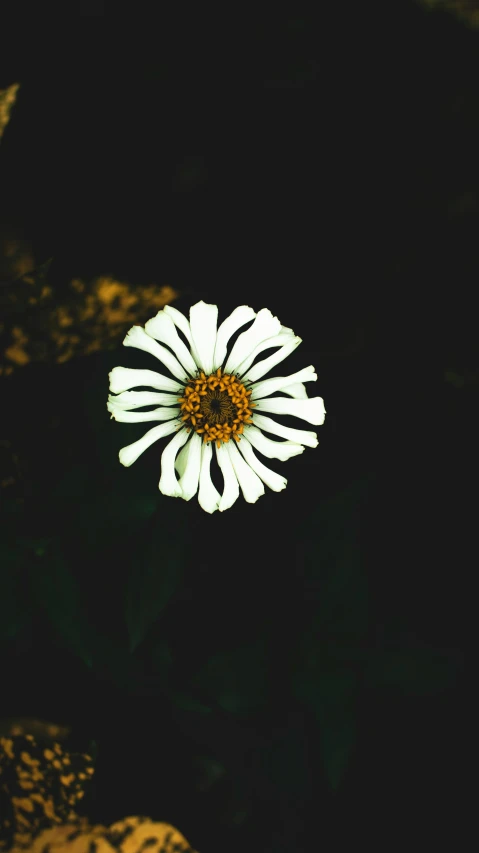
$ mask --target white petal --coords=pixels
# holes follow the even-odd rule
[[[154,405],[165,406],[178,405],[178,394],[159,393],[155,392],[145,391],[138,392],[134,391],[126,391],[116,395],[109,395],[108,401],[113,403],[116,408],[129,409],[136,409],[145,406]]]
[[[148,411],[127,411],[121,407],[116,407],[113,402],[108,401],[107,406],[108,410],[111,414],[112,418],[119,422],[128,423],[134,423],[154,421],[163,421],[177,419],[180,413],[180,407],[162,407]]]
[[[239,484],[228,452],[224,443],[219,448],[217,447],[216,452],[218,464],[222,472],[224,480],[224,490],[220,501],[219,508],[220,512],[230,508],[235,502],[239,496]]]
[[[325,411],[323,399],[320,397],[309,398],[305,400],[291,399],[283,397],[273,397],[256,401],[256,411],[264,411],[295,416],[315,425],[320,425],[324,423],[325,417]]]
[[[191,442],[187,442],[183,447],[178,454],[175,460],[175,467],[177,471],[180,479],[184,473],[186,469],[188,459],[190,451]]]
[[[222,366],[227,354],[227,344],[234,333],[242,326],[256,317],[256,312],[249,306],[244,305],[238,307],[223,321],[218,330],[214,355],[213,366],[213,371]]]
[[[193,341],[190,324],[185,315],[177,309],[167,304],[163,310],[164,310],[184,335],[189,343],[192,356],[199,368],[200,360]]]
[[[192,338],[199,357],[199,365],[207,375],[212,373],[213,369],[213,360],[216,342],[216,333],[218,310],[217,306],[201,301],[190,308],[190,323]]]
[[[198,501],[200,505],[206,512],[211,513],[217,510],[221,499],[220,495],[216,489],[211,479],[210,470],[210,466],[212,455],[212,448],[211,443],[202,443],[201,460],[201,465],[199,479],[199,484]]]
[[[195,495],[198,489],[201,462],[202,448],[202,440],[198,434],[194,433],[185,448],[189,450],[186,459],[186,463],[183,459],[179,467],[180,479],[180,485],[182,489],[182,498],[188,501]]]
[[[164,309],[165,313],[170,317],[175,324],[185,336],[191,346],[192,341],[191,330],[189,322],[187,318],[184,314],[174,307],[167,304]]]
[[[268,468],[257,458],[251,445],[246,436],[243,436],[239,443],[239,450],[243,455],[247,463],[268,487],[274,491],[279,492],[286,488],[287,483],[287,479]]]
[[[173,421],[151,428],[143,437],[131,444],[122,448],[119,452],[119,457],[120,463],[127,467],[131,466],[146,449],[152,445],[155,441],[172,433],[177,430],[177,423]]]
[[[253,421],[256,426],[263,430],[272,434],[315,449],[318,444],[317,434],[312,431],[308,431],[284,426],[279,424],[269,417],[254,413],[253,416]]]
[[[269,458],[276,458],[285,461],[304,452],[304,447],[300,444],[290,441],[274,441],[264,436],[260,430],[253,426],[245,426],[244,433],[253,446],[265,456]]]
[[[292,328],[281,326],[281,333],[285,333],[287,334],[294,335],[294,332]]]
[[[240,486],[245,500],[249,503],[255,503],[261,495],[265,494],[264,486],[259,477],[245,461],[232,441],[224,445],[227,450]]]
[[[298,345],[302,342],[302,338],[290,336],[287,342],[277,351],[267,358],[259,362],[243,375],[243,380],[253,382],[262,377],[294,351]]]
[[[305,385],[302,383],[295,383],[284,388],[278,389],[288,395],[295,398],[300,399],[307,399],[308,396]]]
[[[264,380],[253,384],[251,399],[254,400],[266,397],[273,393],[284,390],[284,388],[295,383],[300,382],[317,381],[317,376],[312,365],[286,377],[277,377]]]
[[[186,372],[175,357],[166,348],[162,346],[149,335],[146,332],[143,327],[137,326],[133,326],[127,334],[123,342],[124,346],[131,346],[150,353],[160,360],[171,372],[175,376],[179,379],[184,382],[188,379]]]
[[[240,364],[246,359],[259,343],[278,334],[281,327],[280,321],[267,309],[261,309],[258,313],[251,327],[240,335],[235,343],[226,363],[225,368],[226,373],[236,372]]]
[[[189,437],[189,435],[186,429],[182,429],[175,435],[167,445],[164,450],[161,457],[161,474],[159,484],[159,489],[163,494],[174,497],[182,497],[182,489],[176,477],[175,470],[175,459],[179,450],[185,443]]]
[[[146,332],[152,337],[168,345],[174,352],[180,362],[190,375],[195,375],[197,366],[190,352],[178,335],[175,325],[171,317],[166,314],[164,310],[160,310],[155,317],[149,320],[145,325]]]
[[[179,392],[183,387],[181,384],[154,371],[146,369],[139,369],[120,367],[113,368],[109,375],[110,383],[109,390],[113,393],[118,394],[136,387],[143,386],[147,386],[164,391]]]
[[[258,355],[266,349],[281,347],[287,344],[291,344],[294,337],[289,334],[281,333],[265,340],[258,344],[245,360],[240,364],[236,370],[237,374],[242,375],[246,374]]]

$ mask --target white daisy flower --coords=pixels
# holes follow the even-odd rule
[[[197,494],[200,506],[209,513],[230,508],[242,492],[246,502],[254,503],[264,492],[264,485],[275,491],[284,490],[287,480],[264,465],[254,452],[284,461],[303,452],[305,447],[315,448],[318,442],[316,432],[288,427],[265,414],[291,415],[320,426],[326,415],[322,397],[308,398],[304,383],[318,379],[312,365],[291,375],[264,379],[265,375],[297,348],[301,340],[266,309],[256,312],[248,306],[240,306],[217,328],[218,307],[201,301],[190,308],[190,321],[174,307],[167,306],[142,327],[133,325],[122,343],[149,352],[164,364],[174,379],[152,370],[115,367],[110,374],[110,393],[107,406],[112,418],[122,422],[160,422],[138,440],[120,450],[119,459],[124,466],[130,466],[156,440],[174,434],[162,453],[159,489],[163,494],[189,500]],[[209,473],[214,449],[224,482],[223,493],[217,491]],[[240,334],[229,352],[228,344],[233,335],[247,323],[248,328]],[[271,349],[273,354],[257,362],[258,354]],[[130,390],[146,386],[154,390]]]

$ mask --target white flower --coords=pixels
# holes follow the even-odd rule
[[[316,432],[284,426],[263,413],[292,415],[318,426],[324,422],[325,410],[322,397],[308,398],[304,383],[317,380],[314,368],[309,366],[292,375],[263,379],[265,375],[291,353],[302,342],[291,329],[282,326],[269,310],[263,308],[256,314],[249,306],[240,306],[217,328],[218,307],[201,301],[190,308],[190,321],[174,307],[167,306],[143,326],[132,326],[123,343],[150,353],[163,363],[174,379],[151,370],[116,367],[110,373],[110,393],[107,406],[112,418],[124,422],[160,422],[137,441],[121,449],[118,457],[123,465],[130,466],[157,439],[174,434],[162,453],[159,489],[163,494],[190,500],[197,492],[200,505],[208,513],[232,507],[241,490],[246,501],[254,504],[264,492],[264,484],[276,492],[286,488],[287,480],[264,465],[254,452],[284,461],[303,452],[305,446],[315,448],[318,442]],[[210,474],[214,445],[224,484],[222,495],[217,491]],[[232,336],[247,323],[248,328],[240,334],[228,353],[228,344]],[[268,357],[256,361],[258,355],[268,349],[274,350]],[[145,386],[155,390],[130,390]],[[277,438],[266,437],[265,432]]]

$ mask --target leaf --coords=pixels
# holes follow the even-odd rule
[[[316,714],[319,724],[319,730],[323,764],[329,784],[333,791],[337,790],[344,775],[355,742],[356,734],[354,699],[356,680],[352,674],[336,672],[321,678],[315,705]]]
[[[204,714],[210,714],[212,709],[208,706],[200,701],[182,692],[168,689],[167,693],[171,701],[181,710]]]
[[[72,505],[72,514],[70,520],[72,531],[76,539],[83,542],[82,547],[87,547],[89,551],[95,551],[121,543],[125,545],[129,537],[141,537],[141,531],[152,517],[158,505],[157,496],[154,491],[148,495],[135,494],[131,495],[111,492],[93,495],[81,503]]]
[[[1,542],[0,547],[0,586],[1,590],[0,601],[0,636],[8,641],[14,639],[28,621],[29,615],[27,604],[24,598],[24,593],[22,577],[25,560],[24,550],[21,544]]]
[[[329,784],[333,791],[337,790],[344,774],[356,736],[355,713],[355,696],[357,681],[355,674],[339,667],[331,670],[315,668],[312,666],[297,674],[293,687],[295,694],[312,709],[319,725],[319,733],[323,765]]]
[[[53,257],[38,266],[9,281],[2,281],[0,288],[0,307],[2,311],[2,319],[24,324],[32,321],[39,308],[51,303],[52,291],[48,283],[48,278]],[[43,323],[43,333],[45,332]]]
[[[159,508],[153,517],[148,528],[140,538],[139,546],[134,553],[124,596],[125,615],[130,641],[130,651],[133,652],[144,639],[149,629],[158,618],[181,583],[183,566],[186,558],[188,545],[187,512],[182,501],[174,501],[168,498],[159,502]]]
[[[88,667],[92,668],[95,645],[95,632],[91,626],[83,604],[77,582],[66,563],[56,542],[51,542],[45,549],[43,545],[37,552],[38,562],[32,567],[31,576],[34,590],[39,604],[43,605],[50,622],[58,634],[68,646]]]
[[[232,713],[246,713],[252,710],[263,706],[267,698],[267,666],[265,643],[261,641],[232,650],[219,652],[211,657],[197,674],[194,680],[194,686],[200,688],[203,693],[212,697],[223,709]]]
[[[296,720],[292,714],[288,714],[288,724],[286,729],[272,731],[268,736],[268,742],[262,757],[262,763],[269,778],[277,791],[285,793],[290,797],[305,799],[311,789],[311,772],[310,745],[301,719]]]
[[[316,631],[341,637],[344,642],[357,642],[365,635],[368,622],[368,587],[362,564],[360,541],[360,528],[368,486],[368,480],[361,480],[354,483],[347,489],[320,504],[302,525],[298,533],[296,558],[299,566],[304,572],[311,615]]]
[[[419,695],[427,695],[434,694],[450,687],[454,682],[457,671],[457,664],[448,651],[418,646],[417,648],[400,648],[382,652],[372,659],[366,671],[366,678],[369,685],[394,688],[404,692]]]

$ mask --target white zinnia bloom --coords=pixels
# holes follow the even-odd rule
[[[318,379],[312,365],[288,376],[264,377],[300,344],[301,340],[266,309],[256,312],[248,306],[239,306],[217,329],[218,307],[200,302],[191,307],[189,320],[174,307],[167,306],[143,326],[133,326],[125,337],[124,345],[141,349],[157,358],[171,375],[166,376],[151,369],[114,368],[110,374],[110,393],[107,406],[112,418],[122,422],[165,422],[151,428],[137,441],[120,450],[120,462],[128,467],[157,439],[174,434],[162,452],[159,488],[163,494],[189,500],[197,494],[200,506],[209,513],[230,508],[241,492],[247,502],[254,503],[265,491],[265,485],[275,491],[284,490],[288,480],[265,465],[256,454],[284,461],[303,452],[305,447],[316,447],[318,442],[316,432],[286,426],[263,413],[294,416],[317,426],[324,422],[325,408],[321,397],[308,398],[305,383]],[[219,493],[212,480],[213,447],[223,482],[223,494]],[[228,347],[231,337],[247,324],[248,328],[239,335],[232,347]],[[257,362],[257,356],[266,350],[274,351]],[[146,387],[154,390],[131,390]]]

